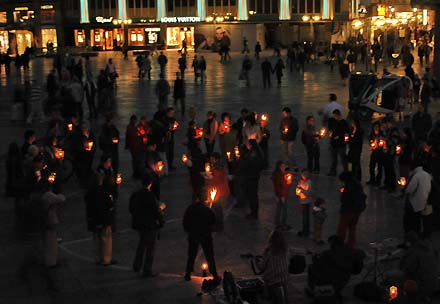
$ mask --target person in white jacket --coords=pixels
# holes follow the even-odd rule
[[[406,187],[404,192],[405,196],[404,228],[405,234],[411,231],[416,232],[420,237],[422,232],[422,213],[427,207],[427,202],[431,189],[431,175],[425,171],[420,163],[417,163],[414,167],[413,171],[410,173],[408,185]]]

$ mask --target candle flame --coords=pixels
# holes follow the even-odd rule
[[[56,174],[57,173],[53,172],[48,176],[48,182],[50,183],[54,183],[56,178]]]
[[[234,153],[237,158],[241,157],[240,156],[240,152],[238,146],[235,146],[234,149]]]
[[[157,166],[157,170],[160,172],[162,172],[162,171],[164,167],[164,165],[162,161],[158,161],[156,165]]]
[[[58,159],[63,159],[64,157],[64,151],[61,149],[57,149],[56,154],[55,152],[55,157]]]
[[[73,129],[73,125],[74,124],[70,123],[67,125],[68,131],[72,131]]]
[[[393,299],[397,298],[398,294],[398,288],[395,286],[391,286],[389,290],[391,300],[392,299]]]
[[[207,174],[211,173],[211,165],[208,163],[206,163],[205,166],[205,171]]]
[[[286,134],[287,134],[289,129],[286,127],[283,129],[283,133]]]
[[[293,179],[293,175],[291,173],[287,173],[285,176],[286,185],[287,184],[289,185],[292,184]]]
[[[186,163],[188,159],[188,158],[186,154],[183,154],[181,159],[183,163]]]
[[[345,142],[349,142],[349,138],[350,138],[348,134],[344,135],[344,140]]]
[[[397,181],[400,186],[406,186],[407,181],[405,177],[400,177],[398,181]]]
[[[377,147],[377,142],[375,140],[371,140],[373,141],[370,141],[370,146],[372,150],[375,150]]]
[[[268,117],[266,114],[262,114],[261,116],[261,120],[263,121],[267,121]]]
[[[227,151],[229,152],[226,152],[227,158],[229,160],[231,160],[231,152]]]
[[[382,147],[385,145],[385,141],[382,139],[380,139],[379,142],[379,146]]]
[[[395,151],[397,155],[400,155],[402,150],[402,149],[400,145],[396,145],[396,147]]]
[[[339,191],[341,192],[339,193],[344,193],[345,189],[344,187],[341,187]]]
[[[91,151],[93,147],[94,143],[93,141],[88,141],[85,149],[88,151]]]
[[[112,141],[113,144],[117,144],[119,141],[119,139],[117,138],[113,138]]]
[[[203,271],[205,271],[209,268],[208,267],[207,263],[203,263],[201,267]]]
[[[172,128],[173,131],[174,129],[174,131],[178,129],[179,125],[178,121],[174,121]]]
[[[321,128],[320,131],[320,137],[323,137],[321,138],[325,137],[326,133],[326,128]]]
[[[122,184],[122,174],[120,173],[118,173],[116,177],[116,184],[118,185]]]
[[[210,195],[211,200],[213,203],[215,199],[217,194],[217,190],[218,189],[214,188],[212,190],[211,188]]]

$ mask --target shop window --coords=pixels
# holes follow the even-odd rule
[[[143,0],[142,2],[142,6],[145,8],[148,7],[148,0]]]
[[[300,0],[299,13],[304,13],[306,12],[305,7],[305,0]]]
[[[213,0],[208,0],[208,6],[214,6],[214,5],[213,2],[214,4]],[[252,2],[252,1],[251,0],[251,2]]]
[[[0,23],[7,23],[7,12],[0,12]]]
[[[215,0],[215,5],[219,7],[221,6],[221,0]]]
[[[56,29],[42,29],[41,31],[42,37],[42,41],[43,47],[45,47],[50,43],[52,43],[54,47],[57,47],[57,34]]]

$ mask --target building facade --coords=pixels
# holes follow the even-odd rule
[[[11,1],[5,0],[0,2],[0,51],[10,48],[22,53],[23,47],[30,46],[45,49],[50,42],[64,46],[91,47],[97,50],[111,50],[126,45],[131,48],[141,48],[153,45],[162,45],[168,48],[180,48],[184,39],[190,48],[210,48],[215,50],[221,44],[228,43],[232,50],[240,50],[245,36],[251,49],[258,40],[263,46],[276,44],[285,45],[293,42],[312,41],[330,44],[332,34],[338,33],[342,41],[351,29],[351,20],[358,17],[358,0],[45,0]]]

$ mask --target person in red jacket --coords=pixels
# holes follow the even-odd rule
[[[277,230],[287,231],[292,228],[287,224],[287,199],[289,195],[290,188],[292,184],[293,176],[292,174],[286,172],[287,164],[282,161],[277,161],[276,166],[271,178],[273,182],[275,194],[278,200],[277,203],[277,209],[275,215],[275,225]]]

